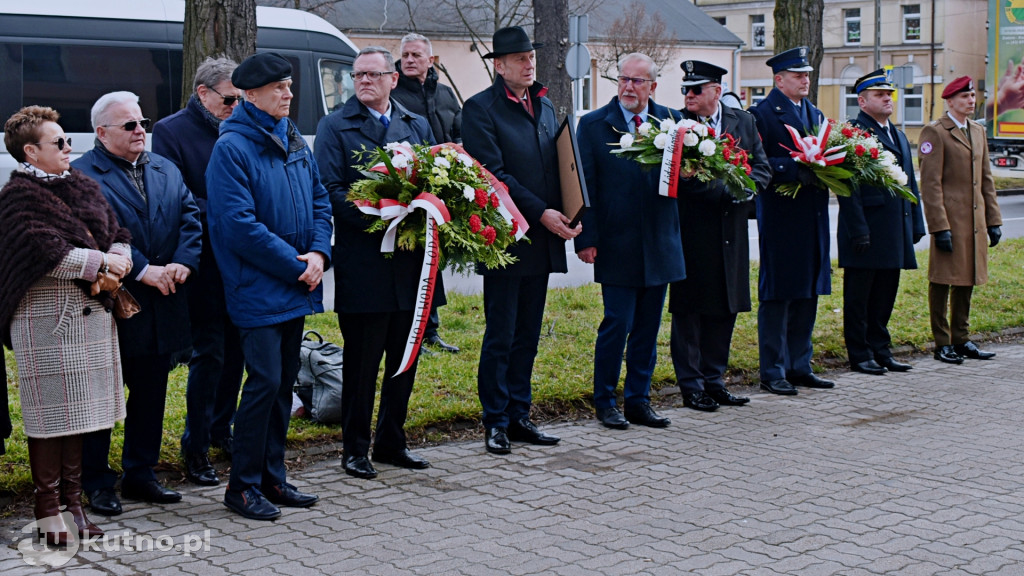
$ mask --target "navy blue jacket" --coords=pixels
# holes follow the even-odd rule
[[[797,162],[789,156],[794,144],[784,125],[790,125],[802,133],[804,122],[793,103],[778,88],[773,88],[766,99],[749,110],[755,118],[765,152],[773,173],[771,184],[756,200],[760,255],[759,299],[763,301],[803,299],[831,293],[830,237],[828,208],[829,194],[828,189],[802,187],[795,198],[785,197],[775,191],[778,184],[797,181]],[[816,126],[825,121],[824,115],[805,98],[801,103],[802,114],[810,114]]]
[[[490,270],[478,265],[478,272],[487,275],[524,276],[567,271],[565,241],[552,233],[539,222],[545,209],[562,210],[555,137],[558,128],[552,103],[544,96],[546,89],[537,82],[528,89],[535,113],[532,117],[519,101],[509,98],[502,76],[496,76],[493,85],[467,100],[463,108],[463,144],[466,151],[480,162],[508,187],[510,196],[530,227],[526,236],[531,242],[519,241],[507,250],[519,260],[508,267]]]
[[[179,171],[172,162],[156,154],[148,154],[149,162],[144,165],[144,184],[147,201],[143,200],[125,172],[113,159],[101,150],[98,141],[97,146],[73,162],[73,166],[98,182],[102,192],[114,210],[121,225],[131,231],[133,268],[123,284],[141,305],[141,312],[131,318],[117,321],[122,356],[129,357],[174,353],[190,346],[191,340],[186,290],[180,285],[175,293],[164,296],[155,288],[135,280],[147,265],[165,266],[172,263],[185,265],[194,272],[198,269],[201,247],[201,228],[198,216],[198,208]]]
[[[370,234],[365,231],[373,220],[358,210],[347,198],[349,186],[365,177],[355,167],[363,161],[358,156],[363,146],[370,150],[394,142],[408,141],[413,144],[434,144],[430,126],[424,118],[408,112],[392,98],[390,124],[387,130],[354,95],[339,109],[320,120],[315,143],[315,154],[322,171],[323,182],[329,192],[336,225],[335,244],[335,310],[342,313],[377,313],[410,311],[415,308],[419,276],[424,256],[423,251],[396,250],[389,256],[380,252],[384,231]],[[443,303],[439,301],[435,297],[434,306]]]
[[[914,246],[914,238],[925,236],[925,227],[920,200],[916,205],[892,194],[889,190],[866,186],[853,190],[851,197],[838,197],[839,209],[837,237],[839,267],[846,268],[887,269],[917,269]],[[908,177],[908,188],[920,199],[909,143],[905,135],[897,130],[898,143],[892,142],[889,132],[881,127],[875,120],[862,111],[853,124],[872,133],[885,149],[892,152]],[[864,252],[859,254],[853,251],[851,240],[866,235],[870,237],[870,247]]]
[[[669,311],[675,313],[691,313],[726,315],[749,311],[751,307],[749,279],[749,246],[748,221],[754,214],[754,201],[737,202],[721,181],[703,183],[695,178],[681,181],[678,198],[683,250],[687,265],[687,279],[671,284]],[[735,138],[739,147],[747,151],[751,174],[758,192],[764,192],[771,179],[771,172],[751,113],[721,105],[721,130]],[[699,120],[695,114],[684,110],[683,117],[693,120]]]
[[[231,320],[240,328],[265,327],[322,311],[322,283],[312,292],[298,279],[305,271],[307,265],[296,257],[314,251],[325,255],[325,271],[330,267],[332,226],[328,193],[322,184],[313,154],[295,125],[286,118],[287,137],[285,142],[263,125],[271,117],[244,101],[221,125],[221,135],[213,151],[207,172],[208,220],[213,248],[223,276],[227,308]]]
[[[591,206],[584,214],[582,232],[575,239],[575,252],[591,247],[597,247],[597,257],[594,263],[595,282],[630,287],[650,287],[680,280],[686,276],[681,240],[679,217],[676,199],[658,195],[659,173],[657,167],[644,168],[633,160],[611,153],[614,144],[629,129],[617,97],[613,97],[607,105],[589,113],[581,119],[577,131],[579,150]],[[649,120],[680,119],[680,114],[649,100],[647,113]]]
[[[193,94],[184,108],[156,123],[153,128],[152,141],[152,151],[172,161],[181,171],[185,184],[192,193],[201,212],[201,217],[205,220],[207,199],[206,177],[207,167],[214,146],[218,138],[220,122],[204,110],[197,96]]]

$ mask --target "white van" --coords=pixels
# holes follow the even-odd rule
[[[191,86],[192,79],[182,79],[182,44],[185,1],[176,0],[0,0],[0,123],[27,104],[49,106],[61,113],[60,125],[74,139],[74,158],[92,148],[94,139],[90,123],[90,107],[101,94],[125,89],[139,95],[143,114],[155,122],[180,109],[182,83]],[[294,98],[290,116],[311,144],[319,120],[355,93],[349,73],[358,48],[334,26],[312,14],[292,9],[257,7],[257,51],[277,51],[292,62]],[[17,162],[0,146],[0,185],[6,182]]]

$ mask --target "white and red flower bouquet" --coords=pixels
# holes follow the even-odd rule
[[[646,167],[661,166],[661,188],[658,192],[665,196],[676,197],[679,177],[691,177],[703,182],[722,180],[730,194],[740,200],[748,200],[755,192],[757,187],[749,175],[751,171],[747,152],[737,146],[734,138],[728,134],[721,136],[715,134],[714,130],[703,124],[689,119],[683,119],[677,122],[670,118],[662,120],[655,119],[657,126],[650,122],[645,122],[638,126],[635,133],[624,133],[618,143],[609,143],[616,147],[611,152],[631,159]]]
[[[504,267],[516,261],[505,249],[525,235],[528,226],[512,202],[506,187],[456,144],[448,143],[433,146],[390,143],[383,148],[365,149],[362,153],[363,164],[356,167],[367,177],[352,184],[347,197],[363,212],[376,218],[366,232],[387,231],[381,251],[427,249],[428,221],[437,232],[437,248],[442,268],[450,264],[459,271],[468,271],[478,262],[491,269]]]
[[[849,196],[854,188],[864,185],[887,189],[894,195],[915,203],[917,199],[907,186],[908,177],[899,165],[894,155],[883,147],[873,135],[848,123],[840,123],[830,119],[821,126],[818,133],[802,137],[796,129],[786,126],[794,143],[794,149],[790,149],[792,158],[811,169],[823,188],[827,188],[838,196]],[[779,185],[776,191],[785,196],[795,197],[802,186],[798,181]]]

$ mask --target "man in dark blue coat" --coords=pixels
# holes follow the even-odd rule
[[[206,177],[210,156],[218,137],[221,122],[229,117],[242,98],[231,82],[231,75],[238,64],[227,58],[206,58],[197,69],[193,93],[184,109],[156,123],[153,130],[153,151],[175,162],[198,205],[204,233],[199,269],[188,286],[189,308],[192,336],[192,348],[186,397],[185,429],[180,441],[188,480],[199,485],[218,485],[219,479],[207,456],[211,444],[231,454],[231,423],[235,412],[244,366],[238,330],[228,318],[222,277],[209,238]]]
[[[123,284],[141,305],[141,312],[128,319],[118,320],[123,373],[128,392],[122,457],[123,475],[121,489],[123,497],[154,503],[179,502],[182,495],[159,484],[153,470],[159,459],[167,384],[172,355],[190,346],[187,296],[181,286],[199,266],[201,231],[197,205],[174,164],[159,155],[145,152],[146,129],[150,121],[143,117],[136,95],[129,92],[113,92],[100,97],[92,108],[91,119],[96,135],[95,147],[74,162],[73,166],[97,181],[122,226],[131,230],[133,273]],[[83,444],[83,489],[90,497],[91,509],[106,515],[120,514],[122,507],[114,491],[116,476],[109,468],[110,429],[86,434]]]
[[[327,190],[322,185],[312,152],[296,126],[290,120],[292,66],[286,58],[276,53],[258,53],[244,60],[232,74],[232,84],[245,92],[246,99],[223,123],[207,171],[209,234],[217,260],[224,269],[226,306],[231,320],[239,329],[247,376],[235,417],[231,472],[223,502],[231,510],[249,519],[270,520],[280,516],[282,507],[310,507],[318,501],[318,496],[301,492],[286,480],[285,443],[290,419],[293,387],[299,368],[299,358],[305,315],[323,312],[321,278],[330,265],[331,216]]]
[[[829,191],[818,186],[812,171],[791,158],[789,151],[795,146],[785,126],[791,126],[804,135],[816,132],[826,117],[806,98],[810,84],[808,73],[812,69],[807,60],[807,47],[801,46],[778,54],[766,62],[773,69],[775,86],[766,99],[752,109],[773,176],[768,190],[756,198],[760,260],[758,328],[761,387],[769,392],[786,395],[797,395],[794,385],[815,388],[831,388],[835,383],[817,377],[812,370],[811,361],[813,352],[811,337],[816,317],[818,295],[829,295],[831,290],[829,243],[830,239],[828,207]],[[798,182],[802,185],[795,198],[783,196],[776,191],[778,184]]]
[[[509,194],[529,226],[528,241],[518,243],[508,250],[519,261],[503,269],[491,270],[482,268],[486,325],[478,370],[478,391],[483,410],[486,450],[496,454],[508,454],[511,440],[544,445],[556,444],[560,438],[540,432],[530,419],[532,370],[538,347],[549,273],[567,271],[565,240],[576,237],[582,227],[568,228],[570,221],[562,212],[555,137],[557,126],[552,103],[544,96],[546,89],[535,81],[535,45],[521,27],[507,27],[494,32],[491,52],[484,57],[495,59],[496,76],[493,85],[466,101],[463,111],[463,141],[465,149],[508,187]]]
[[[315,155],[322,170],[324,184],[330,192],[336,226],[335,247],[335,305],[345,346],[342,398],[343,466],[346,473],[359,478],[373,478],[378,474],[368,458],[371,441],[371,420],[381,358],[385,363],[377,425],[373,440],[373,461],[414,469],[429,468],[428,461],[408,451],[404,428],[409,398],[413,389],[418,359],[405,371],[397,376],[413,320],[424,251],[397,250],[387,256],[380,251],[384,232],[369,234],[365,229],[373,222],[348,200],[349,186],[364,177],[357,169],[362,148],[372,150],[392,142],[434,143],[428,121],[403,109],[390,95],[398,80],[392,55],[384,48],[371,46],[361,50],[354,61],[352,73],[356,92],[341,109],[323,118],[318,126]]]
[[[693,178],[681,181],[678,203],[683,249],[687,267],[687,279],[671,284],[669,310],[672,314],[671,348],[677,383],[683,396],[684,405],[695,410],[714,411],[721,405],[744,405],[749,398],[733,396],[726,390],[724,376],[728,363],[732,335],[738,313],[750,311],[748,219],[753,216],[754,204],[752,198],[737,200],[720,181],[702,182]],[[705,123],[718,134],[729,134],[736,140],[736,146],[748,152],[748,161],[757,190],[747,191],[750,197],[766,188],[771,178],[771,172],[752,116],[745,111],[720,104],[722,90],[721,81],[727,70],[709,63],[687,59],[680,65],[685,73],[682,84],[685,101],[684,118]]]
[[[595,281],[601,284],[605,315],[598,329],[594,358],[594,403],[597,416],[605,427],[624,430],[631,423],[653,427],[668,427],[670,420],[657,415],[650,405],[650,384],[657,357],[657,339],[668,283],[684,279],[685,272],[676,199],[659,195],[659,171],[651,169],[644,170],[638,162],[611,153],[610,142],[617,142],[622,133],[643,131],[665,119],[678,120],[679,115],[649,99],[657,85],[658,67],[648,55],[634,52],[621,58],[618,64],[618,94],[607,105],[584,116],[578,127],[579,151],[591,204],[583,219],[583,230],[574,242],[577,254],[582,261],[594,265]],[[623,388],[625,415],[617,409],[615,392],[620,376],[624,349],[626,353],[626,375]]]
[[[854,371],[877,375],[890,371],[908,371],[912,365],[895,361],[890,350],[891,340],[887,325],[893,309],[898,290],[900,269],[917,269],[914,246],[926,233],[921,205],[909,202],[886,189],[864,186],[854,190],[850,197],[839,197],[839,223],[837,231],[839,266],[844,269],[843,287],[844,301],[844,333],[850,365]],[[861,111],[853,124],[871,133],[895,159],[896,163],[907,175],[909,189],[920,199],[909,143],[905,135],[888,120],[893,110],[893,94],[896,88],[887,80],[885,69],[879,69],[857,80],[855,86]]]

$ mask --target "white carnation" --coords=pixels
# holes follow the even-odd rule
[[[451,163],[445,158],[437,155],[434,159],[434,164],[439,167],[447,169],[451,167]]]
[[[627,133],[622,135],[620,139],[619,144],[621,148],[628,148],[632,146],[634,142],[634,138],[632,134]]]
[[[394,168],[399,169],[403,169],[409,166],[409,159],[406,155],[402,154],[396,154],[392,159],[392,164]]]
[[[895,165],[895,156],[890,152],[885,150],[880,153],[879,157],[879,161],[881,165],[888,168]]]
[[[473,167],[473,159],[469,156],[463,153],[459,153],[457,157],[460,162],[466,167],[469,168]]]
[[[668,143],[669,137],[669,133],[659,133],[653,140],[653,144],[657,149],[664,150]]]
[[[678,125],[689,129],[691,129],[700,123],[690,119],[684,118],[679,121]]]
[[[660,129],[667,132],[673,131],[676,127],[676,123],[670,117],[660,121]]]
[[[652,128],[652,125],[648,122],[642,122],[637,128],[637,133],[645,137],[649,135]]]
[[[716,150],[716,146],[714,141],[706,139],[701,141],[698,148],[702,155],[706,156],[710,156],[714,154]]]
[[[699,136],[703,138],[708,136],[708,128],[705,124],[699,123],[693,126],[692,130],[696,132]]]
[[[475,189],[465,184],[462,191],[464,198],[468,201],[475,201]]]
[[[699,143],[700,139],[698,135],[692,130],[686,132],[683,138],[683,145],[690,147],[695,146]]]

